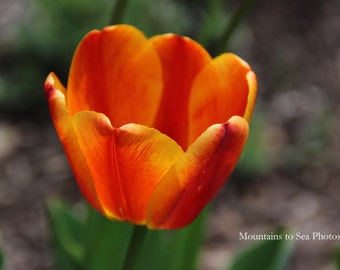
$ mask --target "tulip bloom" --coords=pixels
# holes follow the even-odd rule
[[[226,53],[212,59],[203,47],[191,39],[173,34],[158,35],[148,39],[136,28],[126,25],[118,25],[92,31],[85,36],[77,48],[72,61],[66,90],[53,72],[47,77],[44,88],[53,121],[82,194],[91,206],[110,219],[125,221],[157,229],[175,229],[183,227],[193,221],[206,205],[222,187],[231,173],[242,151],[248,135],[248,126],[255,102],[257,87],[256,77],[249,65],[234,54]]]

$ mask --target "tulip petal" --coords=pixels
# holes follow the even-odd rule
[[[246,76],[247,81],[249,86],[249,91],[247,105],[244,115],[244,117],[250,124],[252,114],[254,109],[256,98],[258,84],[257,86],[257,79],[255,74],[253,71],[249,71]]]
[[[115,219],[128,221],[137,224],[145,224],[146,205],[153,190],[160,180],[169,169],[173,163],[179,159],[183,152],[179,146],[173,140],[154,129],[144,126],[136,124],[128,124],[118,128],[113,128],[109,120],[105,115],[93,112],[84,111],[74,115],[73,122],[81,150],[86,158],[87,163],[93,176],[95,185],[98,195],[106,216]]]
[[[173,229],[180,228],[189,224],[202,210],[209,201],[213,198],[223,185],[231,173],[240,155],[246,141],[248,133],[248,124],[246,120],[238,116],[234,116],[229,121],[224,124],[216,124],[209,127],[188,149],[185,153],[171,168],[158,185],[153,193],[148,206],[147,213],[147,225],[151,228],[164,228]]]
[[[189,143],[193,142],[201,133],[214,123],[222,123],[234,115],[244,116],[249,122],[254,106],[257,88],[256,76],[251,70],[248,64],[234,54],[229,53],[225,53],[215,59],[198,74],[193,84],[190,98],[189,111]]]
[[[67,106],[71,115],[83,110],[89,110],[104,113],[110,120],[113,125],[117,127],[127,123],[137,123],[152,126],[158,109],[161,96],[162,86],[162,77],[160,60],[154,48],[149,40],[138,30],[132,26],[124,25],[105,27],[102,31],[95,30],[86,35],[79,45],[75,53],[71,66],[68,84],[67,99]]]
[[[48,101],[50,113],[59,137],[66,153],[66,155],[71,166],[79,187],[83,195],[89,203],[91,205],[99,211],[101,211],[101,207],[99,203],[96,191],[93,184],[93,180],[88,168],[82,152],[80,151],[76,136],[65,104],[65,94],[66,90],[54,73],[51,73],[45,81],[44,90]]]
[[[201,45],[188,38],[172,34],[154,36],[150,40],[154,45],[160,57],[162,65],[164,86],[162,99],[160,105],[155,126],[156,128],[176,141],[183,149],[187,149],[188,121],[188,103],[193,80],[199,71],[211,60],[210,56]]]

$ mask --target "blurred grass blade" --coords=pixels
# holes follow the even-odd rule
[[[293,241],[288,241],[283,239],[281,240],[266,240],[259,243],[245,250],[235,257],[230,267],[225,268],[231,270],[250,270],[248,269],[257,270],[281,270],[286,269],[287,263],[293,249]],[[280,230],[276,231],[275,234],[284,236],[284,232],[281,228]]]
[[[85,253],[83,267],[82,269],[92,270],[121,269],[126,253],[132,232],[133,227],[131,224],[109,220],[91,208],[89,208],[89,214],[86,226],[85,243]]]
[[[336,250],[336,256],[335,260],[336,260],[337,269],[340,270],[340,241],[339,244]]]
[[[225,51],[228,47],[230,39],[232,35],[235,31],[244,17],[250,9],[251,8],[254,1],[255,0],[242,0],[237,10],[230,19],[230,20],[227,24],[224,32],[219,38],[216,43],[218,46],[216,53],[219,54]]]
[[[112,25],[123,23],[123,21],[128,2],[127,0],[116,0],[114,7],[112,11],[110,23]]]
[[[4,256],[2,252],[2,249],[0,249],[0,270],[4,269],[3,268],[4,262]]]
[[[51,226],[52,242],[57,268],[63,270],[81,269],[80,267],[83,255],[83,245],[84,225],[82,219],[74,213],[69,205],[59,200],[50,200],[47,204],[48,212]]]
[[[198,260],[201,249],[204,236],[206,222],[208,214],[208,210],[206,208],[195,221],[190,225],[184,228],[177,231],[172,231],[168,232],[167,238],[164,244],[166,245],[165,256],[166,256],[165,261],[164,269],[173,270],[192,270],[197,269]]]
[[[206,18],[199,33],[198,40],[200,44],[207,48],[211,46],[210,42],[215,39],[219,36],[221,36],[224,30],[224,25],[226,24],[229,17],[226,13],[222,5],[222,0],[210,0],[207,9],[206,14]]]

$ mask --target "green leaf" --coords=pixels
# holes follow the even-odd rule
[[[84,224],[79,215],[76,215],[69,205],[59,200],[53,200],[48,201],[47,205],[51,228],[52,242],[56,264],[58,269],[67,270],[81,269],[80,266],[83,255],[83,246]]]
[[[0,251],[0,270],[4,269],[3,268],[4,262],[4,257],[1,249]]]
[[[86,226],[85,245],[84,260],[82,269],[92,270],[121,269],[123,263],[130,239],[133,227],[132,225],[127,223],[109,220],[91,208],[89,208],[89,214]]]
[[[340,270],[340,244],[339,244],[336,250],[336,255],[335,259],[336,261],[337,269]]]
[[[82,270],[92,270],[121,269],[128,247],[132,233],[133,225],[126,223],[113,221],[106,218],[91,208],[89,208],[88,215],[86,222],[74,213],[68,205],[59,201],[53,200],[48,203],[48,208],[50,216],[52,232],[56,261],[58,269],[67,270],[81,269]],[[203,239],[203,234],[207,211],[204,211],[198,219],[191,225],[183,229],[176,231],[149,231],[146,237],[143,248],[137,262],[136,270],[151,269],[182,270],[181,269],[189,270],[196,269],[198,257]]]
[[[283,229],[279,229],[273,234],[281,236],[282,240],[265,240],[245,250],[236,256],[230,267],[225,268],[231,270],[250,270],[248,269],[257,270],[281,270],[286,269],[287,263],[293,248],[293,241],[284,240],[284,234],[285,234]]]
[[[190,270],[197,269],[198,260],[201,249],[204,236],[205,227],[208,211],[206,208],[201,214],[192,224],[184,228],[177,231],[172,231],[166,232],[164,244],[165,249],[164,268],[162,269],[173,270]]]

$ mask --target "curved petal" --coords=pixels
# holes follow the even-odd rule
[[[131,26],[125,25],[105,27],[102,31],[95,30],[86,35],[79,45],[75,53],[71,66],[68,84],[67,99],[67,106],[71,115],[83,110],[90,110],[103,113],[108,116],[112,124],[117,127],[127,123],[138,123],[152,126],[160,102],[162,87],[162,77],[160,60],[153,46],[140,31]]]
[[[50,113],[58,135],[66,153],[69,162],[80,189],[83,195],[89,203],[91,205],[99,211],[101,211],[101,207],[99,203],[95,188],[94,187],[92,178],[83,155],[79,148],[77,140],[65,103],[65,94],[66,90],[55,75],[53,72],[47,78],[45,82],[44,89],[48,102]]]
[[[159,181],[172,165],[183,153],[180,147],[171,139],[154,129],[136,124],[130,124],[117,128],[113,128],[108,118],[101,114],[93,112],[86,111],[76,114],[73,118],[73,122],[81,150],[86,158],[87,163],[93,176],[95,185],[98,195],[106,216],[116,219],[128,221],[137,224],[145,224],[145,219],[146,205],[153,190]]]
[[[251,70],[248,64],[234,54],[226,53],[216,58],[198,74],[193,84],[190,98],[189,109],[189,143],[193,142],[201,133],[214,123],[222,123],[234,115],[245,116],[249,122],[255,101],[257,87],[255,74]]]
[[[234,116],[226,124],[216,124],[211,126],[190,146],[185,154],[175,163],[156,188],[150,199],[147,210],[147,225],[151,228],[164,228],[173,229],[180,228],[189,224],[199,214],[209,201],[213,198],[223,185],[231,173],[240,155],[246,141],[248,133],[248,122],[239,116]]]
[[[176,141],[183,149],[187,149],[188,123],[188,102],[193,80],[197,74],[211,59],[209,55],[201,45],[188,38],[172,34],[154,36],[150,40],[154,45],[160,57],[162,65],[164,86],[162,99],[160,105],[155,126],[156,128]]]
[[[255,74],[253,71],[249,71],[246,76],[247,82],[248,82],[249,90],[247,105],[244,115],[244,118],[250,123],[251,118],[254,108],[256,99],[257,89],[258,88],[256,75]]]

